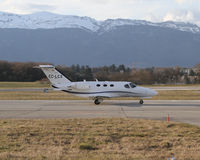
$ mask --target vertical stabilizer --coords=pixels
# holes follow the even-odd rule
[[[54,66],[50,65],[40,65],[36,68],[41,68],[42,70],[45,74],[52,84],[54,86],[59,87],[64,86],[67,84],[65,83],[70,83],[71,81],[69,80],[59,72],[58,72]]]

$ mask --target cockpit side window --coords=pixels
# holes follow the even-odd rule
[[[125,88],[129,88],[131,87],[127,84],[125,84],[124,86]]]
[[[130,88],[135,88],[136,86],[136,85],[132,83],[128,84],[132,87]]]

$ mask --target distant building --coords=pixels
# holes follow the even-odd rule
[[[200,64],[196,64],[193,68],[193,70],[196,74],[199,73],[200,73]]]
[[[181,72],[185,74],[186,75],[190,75],[190,73],[192,69],[190,68],[181,68]]]

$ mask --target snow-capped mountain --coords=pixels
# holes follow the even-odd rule
[[[159,67],[174,66],[179,66],[190,67],[200,62],[200,28],[196,25],[188,23],[176,22],[153,23],[148,21],[124,19],[110,19],[103,21],[98,21],[89,17],[67,16],[44,12],[27,15],[20,15],[5,13],[0,13],[0,60],[17,61],[33,61],[38,62],[42,61],[57,64],[64,64],[68,65],[77,64],[83,65],[98,66],[116,64],[121,64],[130,65],[134,64],[138,67],[148,67],[155,66]]]
[[[0,16],[0,28],[12,28],[31,29],[39,29],[37,28],[44,29],[64,28],[78,28],[87,29],[95,32],[96,31],[99,29],[97,21],[91,18],[87,17],[69,16],[59,15],[47,12],[42,12],[33,14],[25,15],[21,15],[6,13],[2,13],[1,11]]]
[[[94,32],[100,32],[109,31],[117,27],[122,26],[128,26],[126,25],[137,26],[141,25],[154,26],[168,28],[200,34],[200,27],[194,24],[181,22],[170,22],[154,23],[142,20],[120,19],[110,19],[103,21],[98,21],[94,19],[87,17],[71,16],[54,14],[54,13],[45,12],[41,12],[27,15],[20,15],[8,13],[0,12],[0,28],[11,28],[32,29],[45,29],[66,28],[78,28]]]

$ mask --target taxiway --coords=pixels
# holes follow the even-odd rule
[[[54,100],[0,100],[0,119],[37,119],[70,118],[109,118],[113,117],[130,118],[138,118],[160,120],[166,120],[168,115],[170,116],[170,120],[173,121],[183,122],[198,125],[200,126],[200,100],[166,100],[145,100],[145,104],[141,105],[138,104],[138,101],[126,100],[106,100],[100,105],[94,105],[92,101],[88,100],[64,100],[60,101]]]

